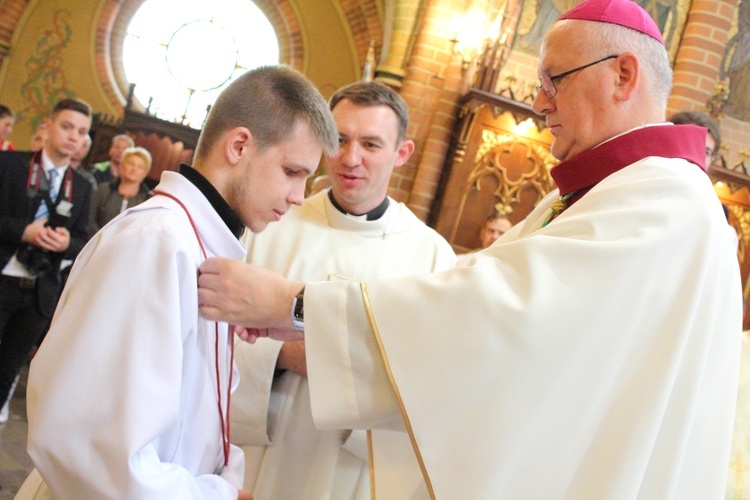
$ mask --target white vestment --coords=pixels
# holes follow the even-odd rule
[[[290,371],[274,378],[275,365],[282,343],[263,339],[253,346],[239,341],[235,358],[242,380],[232,400],[233,442],[242,445],[246,455],[245,487],[252,490],[256,500],[346,498],[369,498],[368,446],[365,431],[354,431],[341,448],[349,432],[341,430],[320,431],[315,428],[311,413],[307,381]],[[264,232],[248,237],[248,262],[266,267],[293,279],[309,281],[332,279],[369,279],[377,277],[396,277],[453,268],[455,256],[450,246],[440,235],[420,221],[404,205],[391,200],[387,211],[379,220],[368,221],[343,214],[333,207],[326,191],[306,199],[302,207],[295,207],[278,223],[270,225]],[[373,431],[374,468],[378,495],[391,500],[415,498],[419,491],[426,491],[413,449],[405,432]]]
[[[215,347],[215,323],[198,317],[197,269],[204,258],[187,214],[175,201],[164,196],[157,196],[121,214],[97,233],[78,256],[49,331],[31,366],[27,397],[29,421],[29,455],[55,498],[165,499],[170,498],[236,499],[244,468],[243,454],[236,446],[231,449],[228,466],[220,476],[212,473],[224,462],[218,402]],[[244,248],[197,187],[178,173],[165,172],[157,189],[181,199],[190,212],[208,256],[243,257]],[[219,322],[218,357],[222,411],[226,414],[230,362],[228,326]],[[26,483],[18,497],[27,498],[37,491]]]
[[[377,281],[308,283],[305,295],[305,330],[310,391],[315,423],[322,428],[391,428],[401,414],[415,438],[435,496],[439,499],[705,499],[722,497],[727,474],[739,361],[742,299],[738,263],[719,202],[706,173],[684,160],[648,157],[608,176],[543,229],[539,229],[558,193],[544,198],[529,216],[463,267],[431,275]]]
[[[730,468],[727,480],[727,489],[725,495],[725,500],[744,500],[750,497],[750,331],[743,332],[742,350],[736,412],[735,416],[732,446],[730,457]]]

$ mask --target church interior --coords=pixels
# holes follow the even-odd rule
[[[505,215],[514,223],[521,221],[541,198],[556,187],[549,173],[556,163],[549,150],[553,137],[531,107],[538,83],[537,64],[542,36],[560,14],[577,4],[579,0],[243,0],[254,5],[272,29],[278,48],[271,56],[303,72],[327,99],[339,87],[361,79],[381,81],[397,91],[406,101],[412,114],[408,134],[417,147],[407,164],[393,171],[389,193],[445,238],[458,253],[478,248],[480,224],[494,211]],[[127,66],[131,23],[152,0],[0,0],[0,102],[17,114],[11,138],[19,150],[31,141],[37,126],[61,97],[78,97],[89,103],[95,112],[91,133],[93,145],[84,165],[106,160],[112,137],[125,133],[154,157],[148,181],[155,184],[162,172],[191,161],[205,108],[189,88],[183,116],[168,115],[159,108],[157,97],[144,94]],[[708,172],[739,239],[738,254],[746,306],[750,295],[750,48],[750,0],[637,0],[651,15],[663,33],[674,75],[667,116],[686,110],[707,113],[719,124],[723,144]],[[25,450],[24,380],[20,381],[8,424],[0,424],[0,499],[12,498],[32,465]],[[193,50],[198,58],[216,59],[200,42]],[[199,20],[208,23],[216,20],[206,8]],[[743,328],[750,329],[750,313],[746,307]],[[253,46],[250,51],[263,52],[266,46]],[[140,62],[148,73],[151,60]],[[173,1],[173,9],[181,9],[181,1]],[[176,34],[185,24],[171,28]]]

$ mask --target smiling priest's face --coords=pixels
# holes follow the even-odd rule
[[[394,167],[403,165],[411,153],[411,148],[403,146],[409,141],[398,141],[399,122],[395,112],[387,106],[382,105],[368,106],[357,105],[348,99],[342,99],[334,108],[332,113],[339,132],[339,147],[336,154],[326,158],[327,171],[331,180],[334,199],[343,209],[352,214],[363,214],[377,207],[386,197],[390,179]]]

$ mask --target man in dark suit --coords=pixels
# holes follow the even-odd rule
[[[82,145],[91,125],[91,107],[79,99],[62,99],[55,107],[51,116],[47,121],[48,140],[40,152],[0,152],[0,402],[5,403],[13,383],[32,347],[46,329],[54,311],[62,286],[60,267],[64,260],[74,260],[89,238],[87,227],[92,189],[91,184],[69,166],[71,157]]]

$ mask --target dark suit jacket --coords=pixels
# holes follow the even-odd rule
[[[26,186],[32,154],[28,152],[0,152],[0,271],[2,270],[21,244],[21,240],[25,227],[34,220],[34,216],[41,201],[41,196],[30,197]],[[89,238],[89,233],[87,228],[92,192],[92,186],[84,177],[73,171],[72,215],[65,225],[71,236],[70,245],[65,252],[53,254],[56,272],[37,277],[36,290],[40,314],[51,319],[60,291],[62,282],[59,270],[59,263],[64,259],[74,260]],[[64,199],[63,189],[60,189],[58,200]]]

